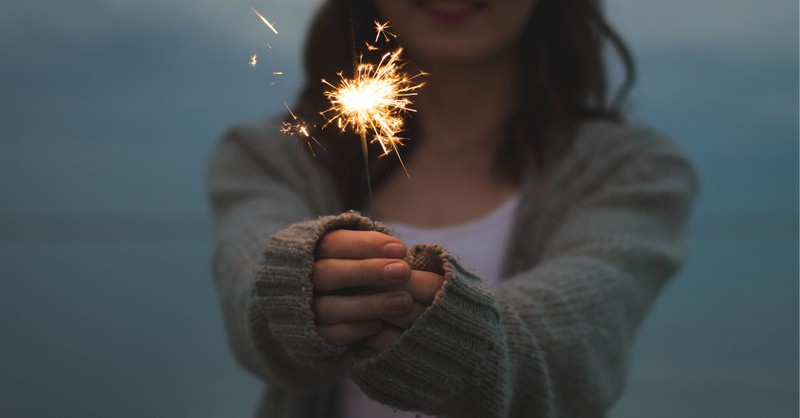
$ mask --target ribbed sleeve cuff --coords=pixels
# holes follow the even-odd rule
[[[422,411],[429,414],[452,413],[463,405],[475,405],[484,410],[492,410],[496,403],[493,399],[480,399],[480,393],[497,394],[497,389],[469,391],[464,389],[481,385],[505,385],[491,381],[507,364],[500,345],[505,340],[500,323],[499,307],[488,286],[477,277],[463,268],[441,245],[423,244],[411,248],[407,260],[413,269],[431,271],[444,275],[445,281],[432,305],[418,318],[412,327],[404,331],[399,338],[389,349],[370,359],[356,359],[351,362],[349,370],[351,377],[367,395],[376,400],[402,409]],[[477,399],[463,400],[463,393],[477,394]],[[492,371],[490,376],[483,372],[488,366]]]
[[[256,339],[261,332],[271,333],[289,356],[300,364],[322,368],[334,365],[342,360],[347,348],[327,344],[316,331],[312,305],[314,291],[311,276],[315,248],[319,239],[328,231],[339,229],[360,230],[372,230],[372,222],[354,211],[339,215],[323,217],[318,219],[294,224],[274,235],[265,250],[262,262],[257,270],[253,290],[253,303],[251,307],[249,320]],[[376,230],[387,232],[386,228],[376,224]]]

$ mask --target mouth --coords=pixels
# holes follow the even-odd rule
[[[438,22],[446,24],[456,24],[465,22],[486,8],[488,4],[488,0],[416,0],[415,5],[425,11],[425,13]]]

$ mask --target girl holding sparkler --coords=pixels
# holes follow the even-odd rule
[[[367,417],[428,415],[454,417],[603,416],[621,392],[634,333],[663,284],[682,263],[685,228],[697,185],[692,166],[674,143],[649,129],[624,124],[618,100],[608,101],[603,46],[611,46],[621,58],[627,77],[616,99],[622,99],[633,77],[629,52],[604,19],[597,0],[359,0],[328,0],[312,25],[306,52],[307,83],[295,108],[298,118],[309,121],[331,106],[320,79],[335,80],[338,72],[351,67],[353,46],[375,41],[374,22],[390,22],[389,48],[402,41],[410,59],[406,68],[429,72],[406,118],[404,166],[391,156],[372,161],[368,176],[360,169],[361,149],[357,135],[307,127],[324,148],[314,159],[307,149],[273,134],[275,126],[237,128],[228,133],[216,152],[210,173],[210,194],[218,221],[218,242],[214,266],[231,342],[241,363],[268,382],[260,417]],[[367,177],[372,178],[377,225],[351,209],[367,209]]]

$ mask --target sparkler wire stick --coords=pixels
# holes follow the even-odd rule
[[[372,223],[372,229],[375,230],[375,213],[372,188],[371,183],[368,158],[368,150],[366,134],[366,130],[360,130],[360,134],[361,148],[367,184],[370,212]],[[353,0],[347,1],[348,7],[348,16],[351,32],[351,46],[353,69],[354,77],[358,72],[358,64],[355,35],[355,27],[352,4]]]

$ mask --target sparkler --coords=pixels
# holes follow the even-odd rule
[[[288,134],[290,136],[301,135],[299,136],[305,137],[305,141],[313,156],[316,156],[311,141],[312,141],[325,150],[324,146],[313,136],[309,132],[308,125],[299,119],[292,111],[285,102],[284,105],[293,119],[294,123],[283,122],[280,131],[282,133]]]
[[[278,32],[273,23],[269,22],[263,15],[254,8],[251,7],[251,11],[273,32],[278,35]],[[258,64],[258,58],[257,54],[251,55],[248,63],[251,67],[255,68]],[[283,71],[273,71],[272,74],[278,76],[283,75]],[[265,43],[268,50],[272,49],[271,43]],[[277,83],[274,80],[270,85],[271,86]]]
[[[404,139],[397,135],[402,130],[404,121],[401,115],[405,112],[413,112],[410,96],[417,95],[415,91],[424,85],[423,83],[416,84],[414,79],[426,73],[421,73],[411,77],[400,71],[403,64],[399,61],[403,50],[400,48],[393,52],[385,53],[377,65],[361,62],[357,66],[354,78],[349,80],[341,73],[338,87],[323,79],[323,83],[332,88],[324,93],[331,103],[332,107],[323,112],[324,117],[333,112],[328,123],[335,121],[342,130],[350,129],[366,139],[366,134],[372,134],[372,141],[380,144],[384,155],[394,152],[403,165],[398,149]]]
[[[338,87],[323,78],[322,82],[332,88],[324,93],[332,106],[321,114],[327,118],[328,114],[333,114],[323,128],[335,120],[339,128],[343,130],[350,129],[360,136],[362,153],[366,175],[373,228],[375,223],[373,198],[369,172],[367,135],[372,133],[372,141],[380,144],[384,156],[394,152],[407,176],[409,176],[398,150],[404,140],[397,134],[402,131],[404,122],[402,115],[406,112],[413,112],[411,97],[417,95],[415,91],[425,84],[415,82],[416,78],[426,74],[422,72],[414,76],[409,76],[401,71],[404,64],[400,59],[403,49],[385,53],[377,65],[363,62],[363,56],[356,61],[355,40],[353,35],[352,44],[353,49],[354,75],[352,79],[348,79],[340,71]],[[389,24],[375,21],[376,43],[382,35],[386,41],[395,35],[387,31]],[[374,46],[367,44],[368,50],[377,50]],[[352,8],[350,12],[352,28]]]
[[[355,30],[352,24],[352,5],[348,2],[352,30],[353,78],[347,78],[340,71],[338,86],[326,80],[320,80],[331,89],[324,92],[325,97],[330,101],[332,107],[320,113],[327,121],[320,129],[325,128],[334,121],[342,131],[350,130],[360,136],[373,222],[374,227],[374,209],[368,162],[368,143],[377,142],[382,148],[382,157],[394,152],[407,176],[409,176],[398,150],[404,140],[398,135],[403,129],[403,113],[414,111],[410,97],[417,95],[416,90],[425,84],[416,82],[416,78],[426,74],[422,72],[414,76],[409,76],[401,70],[404,64],[401,60],[402,48],[384,54],[377,64],[365,63],[362,56],[357,58],[355,43]],[[284,103],[292,118],[290,122],[283,121],[280,130],[285,135],[303,137],[312,154],[316,156],[312,142],[325,149],[319,141],[310,134],[309,126],[297,117],[288,106]],[[397,36],[388,31],[389,23],[382,23],[375,20],[375,43],[382,38],[387,42]],[[254,8],[250,8],[273,33],[279,34],[273,24]],[[250,58],[249,64],[254,68],[257,64],[257,57],[254,53]],[[381,49],[366,42],[367,50],[376,51]],[[272,75],[282,75],[284,72],[276,71]],[[371,138],[368,142],[368,134]]]
[[[276,34],[278,34],[278,32],[274,26],[272,22],[271,24],[261,13],[259,13],[256,9],[252,8],[251,9],[262,21],[266,25]]]
[[[352,16],[352,3],[348,2],[352,38],[353,68],[353,79],[346,78],[340,71],[338,87],[324,79],[321,81],[332,89],[324,93],[332,106],[321,114],[329,120],[322,128],[335,121],[342,131],[349,129],[360,136],[362,153],[366,177],[373,227],[375,222],[373,197],[369,171],[367,134],[372,133],[372,142],[377,142],[383,150],[382,157],[394,151],[406,175],[410,177],[398,150],[404,140],[397,134],[402,131],[404,122],[402,115],[406,112],[413,112],[411,97],[416,95],[416,90],[422,87],[425,83],[416,83],[415,78],[426,74],[422,72],[414,76],[409,76],[401,71],[404,64],[400,59],[403,49],[385,53],[377,65],[363,62],[363,56],[356,60],[355,31]],[[387,43],[395,34],[388,32],[389,22],[382,23],[375,20],[376,43],[382,36]],[[367,43],[367,50],[374,51],[379,49]]]
[[[386,30],[390,27],[388,22],[382,23],[376,20],[374,21],[376,33],[375,42],[377,42],[380,38],[382,34],[386,42],[390,41],[389,35],[393,38],[397,37],[396,35]]]

